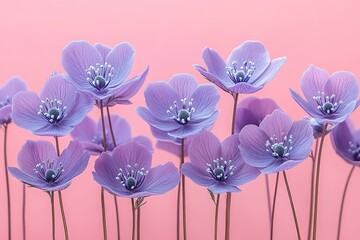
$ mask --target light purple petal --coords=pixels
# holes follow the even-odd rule
[[[298,121],[294,121],[294,122],[289,133],[289,137],[291,134],[293,141],[292,148],[293,146],[293,148],[290,152],[288,159],[301,161],[306,159],[309,156],[313,142],[314,138],[313,137],[313,130],[311,126],[307,120],[300,120]]]
[[[153,148],[151,140],[148,137],[144,136],[137,136],[132,139],[132,141],[136,142],[141,145],[146,147],[149,151],[151,153],[152,153],[154,152],[154,148]]]
[[[105,61],[105,59],[108,54],[111,50],[111,48],[105,45],[100,43],[96,43],[95,46],[95,47],[99,52],[103,60],[104,63]]]
[[[17,168],[13,167],[9,167],[8,170],[13,176],[22,182],[23,182],[31,186],[45,190],[46,190],[47,184],[39,179],[40,178],[35,178],[32,176],[30,176],[23,172]]]
[[[215,184],[212,185],[208,187],[209,190],[215,194],[220,194],[230,192],[240,192],[240,188],[239,190],[236,186],[233,186],[225,182],[216,181]]]
[[[218,54],[215,50],[206,47],[203,51],[202,53],[202,57],[208,69],[208,72],[216,76],[223,81],[225,85],[231,81],[227,73],[226,67],[227,67],[225,62],[224,61]]]
[[[303,161],[299,161],[285,160],[287,161],[282,160],[279,160],[275,161],[269,166],[265,168],[260,169],[261,172],[265,174],[269,174],[278,172],[283,171],[285,171],[294,167],[301,163]]]
[[[281,57],[283,58],[277,58],[271,61],[271,62],[264,72],[253,82],[251,82],[254,86],[262,86],[266,83],[272,79],[273,79],[280,69],[285,63],[286,59],[286,57]],[[252,76],[250,79],[250,81],[252,80]]]
[[[240,145],[239,137],[238,134],[233,134],[225,139],[221,144],[221,155],[224,159],[231,160],[232,160],[232,164],[236,164],[236,162],[241,161],[243,161],[241,157],[240,150],[238,146]]]
[[[312,107],[314,108],[318,107],[316,102],[313,98],[314,96],[318,96],[319,95],[318,91],[323,92],[325,84],[329,78],[329,75],[327,71],[314,65],[310,65],[310,66],[303,74],[301,78],[301,81],[300,86],[303,92],[305,97]]]
[[[228,177],[227,182],[231,185],[237,186],[242,185],[255,179],[260,175],[260,172],[258,168],[254,167],[251,166],[246,163],[244,163],[240,166],[238,166],[236,167],[240,169],[235,170],[234,175],[232,175]]]
[[[266,116],[260,124],[259,127],[261,129],[270,137],[275,137],[280,140],[281,138],[282,140],[285,135],[287,135],[292,126],[292,120],[289,115],[278,109],[276,109],[271,114]]]
[[[11,98],[18,92],[27,90],[27,87],[25,83],[21,78],[17,77],[12,77],[3,84],[0,88],[0,101],[5,101],[8,99],[9,99],[11,103]]]
[[[1,108],[0,111],[0,124],[8,123],[11,122],[11,116],[10,116],[12,111],[12,107],[11,105],[7,105],[7,106]]]
[[[230,92],[229,91],[228,87],[230,86],[234,86],[235,85],[232,81],[228,83],[217,77],[211,73],[208,72],[200,66],[196,65],[193,66],[200,72],[201,76],[202,75],[208,80],[216,85],[222,89],[226,92]]]
[[[165,120],[161,120],[153,116],[153,114],[147,109],[143,107],[138,107],[136,110],[137,112],[140,116],[141,117],[152,126],[159,129],[163,131],[173,131],[178,129],[182,126],[170,118],[169,118]]]
[[[149,170],[151,166],[152,156],[150,152],[146,147],[139,144],[135,142],[132,141],[125,144],[119,146],[114,149],[112,155],[113,160],[118,167],[119,168],[126,169],[127,165],[134,166],[136,163],[140,168],[144,167],[147,170]]]
[[[117,115],[111,115],[111,122],[117,146],[130,140],[131,138],[131,127],[127,120]],[[109,135],[110,137],[111,135],[110,126],[109,124],[108,117],[106,117],[105,122],[105,128]],[[98,131],[101,131],[101,137],[102,135],[102,123],[101,118],[100,118],[97,123],[97,127]]]
[[[81,141],[91,142],[96,134],[97,129],[96,128],[96,123],[90,117],[86,116],[81,123],[78,124],[71,133],[71,136],[73,139],[77,139]]]
[[[216,182],[217,182],[206,170],[206,169],[207,166],[205,164],[204,169],[199,169],[198,167],[194,167],[194,164],[192,163],[183,163],[181,169],[181,173],[192,180],[194,182],[199,185],[206,187],[208,187],[212,185]]]
[[[337,154],[343,158],[343,159],[352,164],[354,159],[352,154],[349,150],[350,146],[349,142],[354,142],[353,134],[355,133],[355,127],[350,119],[347,119],[347,120],[338,124],[333,130],[331,134],[331,139],[332,145]]]
[[[204,85],[200,85],[196,90],[191,97],[193,100],[193,107],[195,108],[195,112],[193,114],[193,118],[202,118],[210,115],[214,112],[218,102],[219,102],[220,96],[216,89],[213,85],[209,85],[205,84]]]
[[[264,87],[262,86],[254,86],[246,82],[241,82],[234,85],[235,86],[228,87],[229,91],[233,93],[243,93],[248,94],[256,92],[262,89]]]
[[[316,119],[320,119],[322,116],[318,110],[313,106],[307,102],[297,93],[291,89],[290,90],[291,94],[293,98],[307,113],[311,116]]]
[[[258,120],[253,113],[253,112],[248,109],[242,108],[237,108],[236,112],[235,125],[235,133],[239,133],[244,126],[251,124],[256,125],[260,124],[258,122]]]
[[[168,83],[172,86],[177,94],[180,98],[181,99],[185,98],[189,99],[192,95],[198,86],[197,80],[191,74],[187,74],[181,73],[183,74],[177,74],[172,76],[169,81]]]

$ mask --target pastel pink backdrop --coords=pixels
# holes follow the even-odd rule
[[[272,57],[287,56],[287,61],[275,79],[266,85],[264,89],[254,95],[260,97],[271,97],[296,120],[307,115],[292,99],[289,92],[290,87],[298,91],[301,74],[312,63],[333,72],[339,70],[351,70],[360,80],[359,55],[360,30],[356,25],[360,20],[359,10],[360,4],[356,1],[290,1],[286,0],[258,1],[171,1],[158,0],[148,1],[76,1],[72,0],[54,1],[33,0],[29,1],[2,1],[0,19],[0,64],[0,83],[4,82],[13,75],[18,75],[25,79],[30,89],[39,92],[49,75],[54,71],[63,71],[61,64],[61,51],[69,41],[82,39],[92,43],[101,42],[113,47],[118,42],[129,41],[136,49],[136,56],[131,75],[139,74],[149,64],[150,70],[146,82],[140,91],[133,99],[133,105],[112,107],[111,112],[120,114],[132,123],[134,135],[143,134],[151,137],[148,125],[134,112],[135,107],[144,105],[143,91],[150,82],[169,79],[172,74],[183,72],[193,73],[201,83],[207,82],[191,66],[195,63],[202,63],[201,52],[205,46],[214,47],[225,59],[233,48],[248,39],[262,40]],[[100,200],[100,188],[92,179],[93,157],[87,169],[63,194],[71,239],[102,239]],[[269,239],[269,226],[264,175],[242,187],[243,192],[233,195],[231,239]],[[319,239],[335,239],[341,194],[350,166],[337,156],[327,138],[325,145],[320,184]],[[164,195],[148,198],[147,203],[142,209],[142,239],[153,239],[164,240],[175,239],[176,208],[176,189]],[[212,239],[214,207],[205,188],[196,185],[187,180],[188,239]],[[28,187],[27,218],[28,239],[50,239],[51,234],[50,201],[46,193]],[[308,160],[288,173],[303,238],[306,238],[308,217],[311,161]],[[359,239],[358,228],[360,209],[360,191],[356,184],[360,181],[360,172],[357,168],[351,182],[344,214],[342,237],[349,240]],[[275,239],[297,239],[284,184],[281,177],[275,220]],[[17,166],[16,159],[17,153],[27,139],[41,139],[11,123],[9,134],[9,166]],[[221,92],[222,97],[219,106],[222,112],[212,130],[223,140],[230,132],[232,97]],[[14,239],[21,239],[21,182],[10,176],[11,188]],[[0,239],[6,239],[6,212],[4,168],[0,163]],[[119,199],[120,206],[122,239],[130,239],[131,220],[130,199]],[[106,198],[108,231],[109,239],[115,239],[116,234],[114,208],[112,198],[107,193]],[[177,157],[157,149],[153,157],[155,165],[169,161],[178,162]],[[64,239],[59,208],[57,208],[57,239]],[[220,222],[219,239],[223,239],[224,209],[222,205],[220,212]],[[360,111],[356,111],[351,117],[359,127]],[[90,115],[97,119],[99,115],[98,109],[94,108]],[[67,145],[69,138],[61,138],[61,149]],[[272,174],[270,186],[273,190],[274,178]]]

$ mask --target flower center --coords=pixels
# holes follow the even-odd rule
[[[173,106],[170,106],[168,110],[167,109],[167,113],[170,117],[170,118],[174,120],[178,123],[182,125],[186,125],[192,119],[192,115],[195,111],[195,109],[193,106],[193,100],[191,97],[190,101],[187,101],[187,98],[184,98],[180,100],[181,102],[180,106],[178,107],[177,101],[174,101]]]
[[[225,181],[229,176],[234,174],[234,170],[237,168],[235,166],[231,164],[231,160],[225,160],[221,157],[214,160],[213,160],[212,164],[208,163],[207,162],[207,166],[206,171],[216,180],[221,181]]]
[[[275,135],[268,140],[267,140],[265,144],[266,148],[266,151],[276,158],[281,158],[288,157],[290,153],[293,148],[292,145],[293,141],[292,139],[292,135],[287,136],[282,133],[282,139],[278,139]]]
[[[64,167],[62,163],[59,163],[58,167],[56,168],[55,168],[53,160],[47,160],[46,162],[44,161],[40,163],[36,164],[35,168],[33,169],[38,177],[42,180],[48,182],[48,183],[52,183],[56,181],[64,171]]]
[[[349,144],[349,148],[348,150],[353,156],[354,161],[360,161],[360,143],[354,143],[350,141]]]
[[[127,165],[126,169],[119,168],[119,171],[116,177],[116,179],[120,181],[123,187],[124,186],[127,190],[131,191],[136,189],[140,187],[144,181],[145,177],[148,173],[143,167],[141,168],[136,164],[134,164],[134,166]]]
[[[113,67],[109,64],[105,62],[106,63],[102,64],[96,63],[95,66],[91,66],[85,70],[87,75],[87,80],[91,86],[100,91],[101,91],[107,87],[113,78],[114,76],[114,67]]]
[[[248,82],[255,70],[256,69],[255,64],[254,62],[250,61],[244,61],[243,65],[238,66],[240,65],[236,62],[238,61],[233,61],[232,64],[232,66],[228,66],[226,67],[227,73],[228,74],[230,78],[235,84],[241,82]]]
[[[52,123],[57,123],[67,115],[65,111],[67,107],[62,105],[62,101],[57,99],[51,100],[47,98],[46,99],[41,101],[41,105],[39,107],[38,115],[39,115],[49,122]]]
[[[335,93],[330,96],[324,94],[326,93],[318,91],[318,95],[317,96],[313,96],[313,98],[319,106],[317,108],[325,115],[330,115],[336,112],[339,108],[343,101],[342,100],[338,101],[336,99]]]

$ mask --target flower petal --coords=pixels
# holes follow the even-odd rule
[[[199,86],[198,87],[192,95],[191,97],[193,100],[193,107],[195,108],[195,112],[193,114],[193,119],[206,117],[214,113],[216,106],[220,99],[220,96],[216,89],[213,85],[204,84]]]
[[[71,137],[74,139],[78,139],[78,140],[87,142],[91,142],[96,134],[97,129],[96,128],[96,123],[90,117],[86,116],[81,123],[78,124],[71,133]]]
[[[2,87],[0,89],[0,101],[3,101],[10,100],[11,103],[11,98],[18,92],[27,90],[27,87],[25,83],[21,78],[17,77],[12,77],[4,83]]]
[[[260,124],[259,127],[261,129],[270,137],[275,137],[280,140],[281,139],[282,140],[285,135],[287,135],[290,130],[292,126],[292,120],[289,115],[278,109],[276,109],[271,114],[266,116]]]
[[[289,160],[283,161],[285,160],[279,160],[275,161],[269,166],[265,168],[260,169],[260,171],[264,174],[276,173],[281,171],[285,171],[290,169],[296,166],[302,162],[303,161],[297,161]]]
[[[12,107],[11,105],[7,105],[7,106],[0,108],[0,124],[10,123],[11,121],[11,116],[10,116],[12,111]]]
[[[232,81],[228,83],[225,83],[225,81],[222,81],[224,80],[217,77],[211,73],[206,71],[205,69],[198,65],[194,65],[195,69],[199,71],[201,75],[202,75],[208,80],[216,85],[226,92],[230,92],[229,91],[228,87],[230,86],[234,86],[234,84]]]
[[[13,167],[9,167],[8,170],[12,175],[22,182],[23,182],[31,186],[41,189],[46,190],[47,184],[39,179],[37,179],[32,176],[30,176],[23,172],[17,168]]]
[[[143,107],[138,107],[136,110],[136,111],[140,116],[141,117],[152,126],[159,129],[163,131],[173,131],[178,129],[182,126],[173,120],[169,118],[165,120],[161,120],[153,116],[153,114],[147,109]]]
[[[111,48],[105,45],[100,43],[96,43],[95,46],[95,47],[99,52],[102,57],[103,61],[104,63],[105,61],[105,59],[108,54],[111,50]]]
[[[352,154],[349,150],[350,147],[349,142],[353,142],[354,144],[354,140],[353,133],[355,133],[355,127],[349,118],[343,122],[339,123],[332,131],[331,136],[331,141],[334,149],[339,156],[340,156],[350,164],[354,164],[354,159]]]
[[[197,167],[196,166],[195,168],[193,163],[183,163],[181,169],[181,173],[192,180],[194,182],[199,185],[206,187],[208,187],[214,184],[217,181],[207,172],[206,171],[206,167],[205,165],[203,170],[202,170]]]
[[[209,190],[215,194],[220,194],[230,192],[238,192],[242,191],[235,186],[230,185],[225,182],[216,181],[215,184],[212,185],[208,187]]]
[[[264,87],[262,86],[254,86],[246,82],[241,82],[234,85],[235,86],[228,87],[229,91],[233,93],[243,93],[248,94],[256,92],[262,89]]]
[[[277,58],[271,61],[269,65],[266,69],[258,78],[253,81],[252,80],[253,78],[251,77],[250,79],[251,83],[255,86],[262,86],[266,83],[272,79],[273,79],[280,69],[285,63],[286,59],[286,57],[280,57],[282,58]]]
[[[203,51],[202,53],[202,57],[208,69],[208,72],[212,74],[220,79],[226,83],[227,82],[231,81],[227,73],[226,64],[222,58],[220,57],[216,51],[210,48],[206,47]]]
[[[301,107],[311,116],[316,119],[319,119],[323,117],[320,113],[320,111],[318,111],[316,107],[310,104],[306,101],[297,93],[291,89],[290,90],[291,94],[293,98],[300,106]]]
[[[293,146],[293,148],[288,157],[288,159],[299,161],[305,160],[309,156],[313,142],[314,139],[313,134],[313,129],[307,120],[301,120],[297,121],[294,121],[294,122],[289,132],[289,135],[292,135],[293,143],[292,148]]]
[[[248,109],[242,108],[237,108],[236,112],[235,125],[235,133],[239,133],[242,129],[244,127],[249,124],[258,125],[258,120],[253,113],[253,112]]]
[[[173,87],[175,91],[181,99],[186,98],[190,98],[198,86],[198,84],[196,78],[190,74],[186,74],[182,73],[183,74],[177,74],[172,76],[169,81],[168,83]]]

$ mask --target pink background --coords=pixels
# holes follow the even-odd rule
[[[134,135],[143,134],[151,137],[148,125],[134,112],[135,107],[144,105],[143,91],[149,82],[169,79],[172,74],[186,72],[194,74],[202,84],[206,82],[191,66],[195,63],[202,63],[201,52],[205,46],[214,47],[225,59],[232,49],[247,39],[261,40],[273,57],[287,56],[287,62],[275,79],[266,85],[264,89],[254,95],[261,97],[271,97],[296,120],[307,115],[292,99],[289,92],[289,87],[298,91],[301,74],[312,63],[333,72],[339,70],[348,70],[360,77],[359,59],[360,53],[359,3],[355,0],[339,1],[290,1],[286,0],[260,1],[211,1],[207,0],[193,1],[119,1],[76,1],[72,0],[52,1],[31,0],[27,1],[2,1],[0,19],[0,61],[1,65],[0,78],[2,83],[15,74],[24,78],[32,91],[39,92],[52,71],[63,71],[61,64],[61,51],[69,41],[82,39],[92,43],[101,42],[113,47],[118,42],[129,41],[136,49],[136,56],[131,76],[138,74],[150,64],[150,71],[146,82],[140,91],[133,99],[134,105],[113,107],[112,111],[120,114],[132,123]],[[92,174],[94,158],[83,175],[74,180],[72,186],[63,192],[71,239],[102,239],[100,203],[100,188],[92,179]],[[243,193],[233,194],[232,223],[232,239],[268,239],[269,228],[264,175],[242,187]],[[321,176],[318,239],[335,239],[340,200],[344,183],[351,166],[339,158],[332,149],[330,141],[326,139]],[[164,195],[148,198],[147,203],[142,209],[142,239],[175,240],[175,220],[176,189]],[[213,235],[213,222],[214,206],[208,196],[206,189],[188,181],[188,239],[211,239]],[[28,239],[51,239],[50,204],[48,195],[36,189],[28,189],[27,216]],[[306,239],[308,218],[311,160],[306,160],[303,164],[288,172],[303,238]],[[351,183],[344,215],[342,239],[359,239],[358,228],[360,209],[360,190],[355,186],[360,180],[360,173],[357,168]],[[281,179],[275,222],[275,239],[296,239],[296,233],[282,177]],[[9,145],[9,166],[17,166],[16,159],[17,153],[27,139],[39,139],[26,130],[20,129],[13,124],[10,128]],[[11,176],[13,223],[13,239],[21,239],[21,183]],[[230,131],[232,98],[222,92],[220,106],[221,114],[213,130],[223,140]],[[6,212],[4,167],[0,164],[0,239],[6,239]],[[122,239],[130,239],[131,220],[129,199],[119,199],[120,206]],[[112,196],[106,194],[109,239],[115,239],[116,233]],[[157,149],[153,158],[155,164],[171,161],[178,163],[178,158]],[[57,208],[57,239],[63,239],[60,212]],[[224,206],[220,211],[220,224],[219,239],[223,238]],[[95,107],[90,115],[97,119],[100,113]],[[352,115],[352,119],[359,122],[360,114],[359,110]],[[61,148],[66,146],[69,138],[61,138]],[[272,190],[275,176],[271,176]]]

